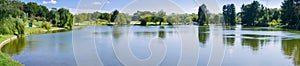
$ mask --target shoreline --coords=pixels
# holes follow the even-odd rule
[[[10,58],[12,57],[6,54],[1,51],[0,52],[0,60],[1,58],[0,62],[1,60],[0,65],[5,65],[3,66],[8,65],[19,66],[23,66],[25,65],[12,58]],[[3,49],[1,48],[10,42],[15,40],[19,38],[18,37],[14,35],[14,36],[8,38],[0,43],[0,49]]]
[[[12,65],[10,64],[18,66],[23,66],[25,65],[21,63],[7,55],[1,51],[0,51],[0,65],[5,64],[3,65],[7,64]],[[11,37],[9,37],[0,43],[0,50],[3,48],[1,47],[3,47],[10,42],[11,42],[19,38],[18,36],[14,35]],[[54,31],[67,30],[64,28],[55,28],[48,30],[44,29],[42,30],[38,30],[42,33],[38,33],[41,34],[46,33],[50,31]],[[35,34],[33,33],[28,33],[26,34],[25,35],[25,36],[29,36],[31,34]],[[5,62],[7,63],[1,63],[3,61],[9,61],[9,63]]]
[[[11,37],[5,40],[0,43],[0,49],[3,49],[1,48],[10,42],[18,38],[17,36],[12,36],[14,37]]]

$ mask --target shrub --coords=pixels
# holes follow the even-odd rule
[[[48,30],[52,28],[51,24],[47,22],[42,22],[42,23],[41,27],[44,28]]]
[[[18,18],[14,18],[10,17],[7,19],[1,20],[0,23],[1,23],[0,26],[0,34],[10,34],[21,35],[25,34],[25,24],[24,24],[22,19]]]

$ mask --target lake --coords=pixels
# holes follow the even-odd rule
[[[234,27],[210,26],[211,27],[197,26],[166,26],[162,27],[158,26],[108,26],[86,27],[81,29],[64,32],[51,33],[47,34],[36,34],[30,35],[24,38],[20,38],[5,45],[1,50],[3,52],[9,55],[14,59],[28,66],[77,66],[75,65],[84,66],[82,65],[89,66],[102,65],[107,66],[142,65],[151,66],[155,65],[166,66],[173,66],[180,65],[191,66],[195,65],[200,66],[212,65],[231,66],[293,66],[300,65],[300,33],[299,31],[260,27],[243,27],[239,25]]]

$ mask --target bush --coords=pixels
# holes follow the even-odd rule
[[[51,24],[47,22],[42,22],[41,28],[44,28],[48,30],[52,28]]]
[[[279,20],[273,20],[267,24],[270,25],[272,27],[280,27],[281,23],[281,20],[277,19]]]
[[[25,25],[22,19],[18,18],[14,18],[10,17],[7,19],[1,20],[0,23],[1,23],[0,26],[0,34],[3,34],[1,35],[6,34],[10,34],[21,35],[25,34]]]

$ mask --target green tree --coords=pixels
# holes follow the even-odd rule
[[[127,14],[123,13],[119,13],[116,18],[115,21],[116,24],[129,24],[131,21],[131,17]]]
[[[299,22],[300,19],[298,18],[299,16],[300,11],[299,13],[300,5],[298,4],[300,4],[299,0],[284,0],[283,4],[282,2],[281,10],[281,14],[282,12],[280,19],[281,17],[282,23],[282,25],[286,27],[284,28],[299,29],[300,25],[299,26],[300,22],[299,24],[300,20]]]
[[[99,18],[104,20],[108,20],[106,21],[110,22],[111,16],[109,13],[104,13],[100,15]]]
[[[208,11],[205,4],[201,4],[203,5],[199,6],[198,13],[198,18],[197,23],[198,21],[199,26],[203,26],[205,23],[206,21],[207,23],[207,15]]]
[[[25,7],[24,12],[28,14],[29,17],[33,17],[38,13],[39,7],[37,3],[33,2],[30,2],[26,4]]]
[[[120,11],[117,10],[113,11],[113,12],[110,19],[111,22],[114,22],[117,17],[119,13],[119,12]]]
[[[241,10],[242,10],[241,13],[241,17],[242,21],[241,19],[243,25],[251,26],[255,26],[255,19],[256,21],[259,17],[257,16],[261,13],[259,13],[259,9],[260,7],[261,9],[260,4],[258,1],[254,1],[250,4],[244,5],[245,4],[242,5]]]
[[[227,4],[229,5],[224,5],[223,8],[223,12],[225,23],[225,25],[230,25],[231,26],[235,25],[236,21],[235,20],[236,17],[235,8],[234,4]]]
[[[25,14],[24,13],[22,10],[20,10],[22,7],[22,3],[18,2],[20,1],[10,0],[1,0],[0,3],[0,8],[1,6],[0,11],[0,19],[4,19],[7,18],[11,16],[15,18],[18,17],[24,17]]]
[[[58,13],[56,8],[52,8],[52,10],[48,13],[47,17],[48,19],[47,20],[52,23],[52,24],[56,26],[58,22],[59,24],[60,20],[60,14]]]
[[[58,12],[60,16],[60,22],[57,23],[56,26],[61,27],[67,28],[68,29],[72,29],[74,21],[74,16],[69,12],[70,11],[64,8],[60,8],[58,11]]]
[[[40,5],[36,16],[39,17],[41,17],[39,18],[45,20],[47,15],[49,12],[48,8],[45,6]]]

